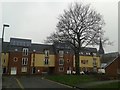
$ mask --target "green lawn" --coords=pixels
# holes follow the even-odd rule
[[[90,75],[53,75],[51,76],[46,76],[46,78],[51,80],[55,81],[69,85],[75,85],[80,84],[83,83],[81,84],[88,82],[86,83],[98,80],[94,77]]]
[[[104,83],[104,81],[100,79],[102,76],[103,79],[107,77],[104,75],[53,75],[51,76],[46,76],[45,78],[49,79],[50,80],[65,84],[71,86],[76,86],[82,88],[92,88],[89,90],[93,90],[91,89],[95,90],[99,90],[99,88],[103,90],[103,89],[106,90],[106,89],[109,90],[107,89],[112,90],[116,90],[117,89],[120,88],[120,81],[119,83],[117,82],[109,82],[109,79],[108,81],[107,79],[108,83]],[[98,82],[102,82],[98,84],[95,83]],[[117,88],[115,89],[113,88]]]
[[[92,87],[96,88],[119,88],[120,90],[120,82],[114,82],[112,83],[102,84],[94,86],[91,87],[94,88]]]

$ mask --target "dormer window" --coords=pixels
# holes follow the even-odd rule
[[[34,52],[36,52],[35,48],[33,51]]]
[[[88,53],[87,51],[86,55],[90,55],[89,51]]]
[[[18,51],[18,49],[15,49],[15,51]]]
[[[49,50],[45,50],[45,57],[49,57]]]
[[[63,57],[64,53],[64,51],[60,50],[59,53],[59,57]]]
[[[78,53],[82,55],[83,55],[83,52]]]
[[[96,53],[93,53],[93,56],[96,56]]]

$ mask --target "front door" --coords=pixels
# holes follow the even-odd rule
[[[4,75],[7,71],[6,67],[4,67],[3,69],[3,73]]]
[[[32,69],[32,74],[35,74],[36,70],[36,68],[34,66]]]
[[[16,75],[17,73],[17,68],[15,67],[11,67],[11,75]]]

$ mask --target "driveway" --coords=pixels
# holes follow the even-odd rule
[[[71,87],[61,84],[51,81],[45,79],[39,76],[3,76],[2,87],[3,88],[19,88],[23,89],[30,88],[69,88]]]

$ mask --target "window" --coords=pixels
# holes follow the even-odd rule
[[[96,58],[93,58],[93,66],[97,66]]]
[[[59,65],[63,65],[64,63],[64,59],[62,58],[60,59],[59,60]]]
[[[67,70],[71,70],[71,67],[67,67]]]
[[[64,71],[64,67],[59,67],[59,71],[62,72]]]
[[[90,55],[89,51],[88,53],[87,51],[86,55]]]
[[[3,62],[4,64],[5,62],[5,58]]]
[[[18,51],[18,49],[15,49],[15,51]]]
[[[83,52],[78,53],[82,55],[83,55]]]
[[[44,63],[46,65],[48,65],[49,61],[48,58],[45,58]]]
[[[81,64],[88,64],[88,60],[81,60]]]
[[[66,53],[68,54],[70,52],[67,51]]]
[[[19,60],[17,59],[19,58],[15,57],[13,58],[14,62],[17,62]]]
[[[59,51],[59,57],[63,57],[64,53],[64,51]]]
[[[93,56],[96,56],[96,53],[93,53]]]
[[[34,52],[36,52],[35,48],[33,51]]]
[[[21,70],[21,72],[27,72],[27,67],[22,67]]]
[[[67,59],[67,63],[71,62],[69,61],[71,60]]]
[[[22,65],[27,65],[28,63],[28,58],[22,58]]]
[[[45,50],[45,57],[49,57],[49,50]]]
[[[27,56],[28,54],[28,48],[23,48],[23,55]]]

